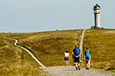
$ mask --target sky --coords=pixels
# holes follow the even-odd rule
[[[101,7],[101,27],[115,29],[115,0],[0,0],[0,32],[35,32],[46,31],[61,30],[81,29],[86,29],[92,27],[90,26],[94,26],[94,18],[93,7],[94,5],[99,4]]]

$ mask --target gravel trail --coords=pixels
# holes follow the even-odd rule
[[[113,73],[106,71],[98,69],[94,69],[86,70],[85,68],[81,68],[81,70],[77,70],[76,71],[75,66],[56,66],[54,67],[47,67],[46,70],[47,71],[53,76],[112,76]],[[115,76],[115,74],[113,75],[114,76]]]

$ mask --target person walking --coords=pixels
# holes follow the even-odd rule
[[[68,51],[65,51],[64,55],[65,55],[64,61],[65,59],[66,66],[68,66],[69,55]]]
[[[90,66],[91,56],[91,51],[90,53],[89,48],[87,48],[85,52],[86,65],[86,69],[89,70]]]
[[[77,70],[79,69],[80,71],[80,54],[81,56],[80,50],[76,45],[75,48],[72,53],[73,55],[74,63],[76,67],[76,71]]]

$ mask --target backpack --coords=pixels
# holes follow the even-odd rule
[[[80,54],[80,50],[77,48],[75,48],[74,52],[75,50],[74,54],[76,55],[79,55]]]
[[[90,51],[87,50],[86,53],[86,57],[88,57],[89,59],[90,55]]]

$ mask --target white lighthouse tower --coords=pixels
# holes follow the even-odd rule
[[[97,4],[96,4],[93,9],[94,11],[94,20],[95,24],[94,28],[100,28],[100,11],[101,7]]]

